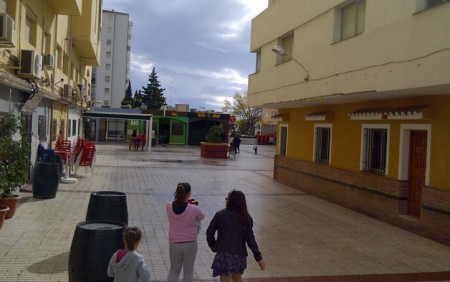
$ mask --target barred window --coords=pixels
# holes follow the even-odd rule
[[[387,144],[387,129],[364,128],[364,145],[363,166],[363,170],[377,173],[381,174],[385,174],[386,168]]]
[[[331,128],[327,127],[316,127],[315,130],[315,143],[314,160],[317,162],[329,163],[330,159],[330,146]]]

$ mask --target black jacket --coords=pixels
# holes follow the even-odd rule
[[[237,213],[229,210],[223,209],[215,214],[208,227],[206,232],[208,245],[213,252],[220,252],[245,256],[249,256],[248,255],[245,243],[246,243],[253,253],[255,260],[258,261],[263,260],[255,239],[253,231],[253,221],[251,217],[247,224],[240,224]],[[216,230],[218,234],[216,240],[215,236]]]

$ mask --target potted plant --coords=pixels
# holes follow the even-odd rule
[[[7,219],[13,217],[14,213],[18,206],[18,201],[20,197],[15,193],[16,189],[27,182],[28,178],[30,164],[29,155],[29,148],[27,140],[25,138],[21,138],[18,134],[21,130],[21,120],[12,114],[8,114],[0,119],[0,205],[8,206],[9,210],[6,216]]]
[[[207,158],[227,158],[228,144],[224,142],[223,135],[224,137],[223,130],[220,126],[213,126],[209,129],[208,133],[205,137],[205,142],[201,142],[201,156]]]
[[[7,206],[0,205],[0,231],[2,227],[7,213],[9,211],[9,207]]]

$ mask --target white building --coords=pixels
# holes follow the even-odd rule
[[[103,10],[103,24],[101,32],[101,58],[100,65],[95,71],[95,92],[93,96],[95,97],[95,106],[115,108],[120,108],[121,103],[125,96],[125,91],[129,83],[130,47],[132,24],[129,20],[129,15],[125,13]]]

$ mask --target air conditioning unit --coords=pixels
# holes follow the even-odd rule
[[[14,47],[13,39],[14,33],[14,21],[8,14],[4,13],[0,13],[0,45]]]
[[[64,84],[63,89],[63,96],[68,97],[72,97],[73,93],[72,86],[69,84]]]
[[[39,79],[41,78],[42,66],[42,56],[39,54],[35,54],[37,53],[33,50],[21,50],[19,61],[19,66],[20,68],[17,73],[20,77],[21,76],[29,78],[35,78]]]
[[[47,54],[43,56],[43,66],[47,68],[48,69],[54,69],[55,63],[55,58],[54,56],[50,54]]]

